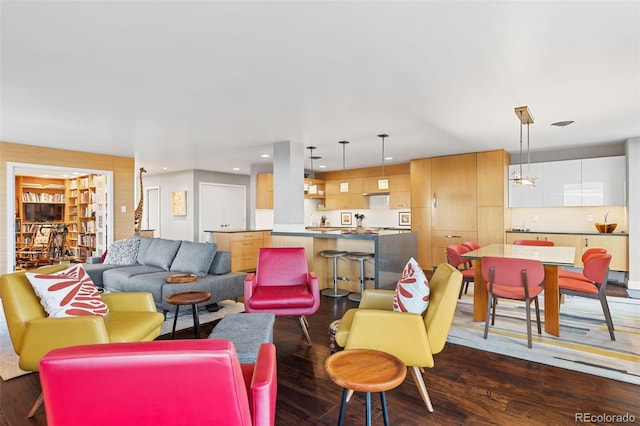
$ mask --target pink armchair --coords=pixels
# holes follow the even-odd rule
[[[313,272],[309,272],[304,248],[300,247],[260,248],[256,272],[247,276],[244,285],[244,303],[246,312],[270,312],[278,316],[291,316],[297,318],[307,341],[309,346],[312,345],[305,316],[315,313],[318,309],[320,301],[318,276]]]
[[[266,343],[261,346],[255,364],[239,364],[233,343],[227,340],[204,339],[87,345],[56,349],[45,355],[40,362],[40,374],[48,425],[114,425],[135,424],[139,425],[162,424],[259,425],[274,426],[277,384],[275,345]]]

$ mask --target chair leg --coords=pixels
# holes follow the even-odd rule
[[[600,293],[599,297],[605,318],[608,328],[610,336],[612,341],[615,341],[614,327],[611,316],[607,300],[605,295]]]
[[[487,339],[488,333],[489,322],[492,308],[492,301],[493,297],[492,294],[488,294],[487,305],[486,316],[484,334],[484,339]],[[493,304],[494,318],[495,316],[495,303],[493,303]]]
[[[356,391],[349,389],[348,390],[346,398],[346,402],[348,403]]]
[[[494,297],[493,299],[492,308],[492,315],[491,324],[492,326],[495,325],[495,316],[496,312],[497,298]]]
[[[421,396],[429,412],[433,412],[434,411],[421,373],[420,372],[419,367],[412,366],[407,368],[409,368],[412,374],[414,381],[417,386]]]
[[[538,334],[540,335],[542,334],[541,327],[541,323],[539,305],[539,301],[537,296],[534,300],[535,306],[536,315]]]
[[[532,345],[531,324],[531,320],[530,303],[530,299],[526,299],[526,315],[527,337],[527,344],[528,348],[532,349]]]
[[[308,325],[306,321],[306,319],[304,315],[302,315],[297,317],[300,326],[303,332],[308,343],[308,346],[312,346],[312,344],[310,336],[308,330]]]
[[[43,393],[40,393],[40,394],[34,403],[31,409],[28,414],[29,419],[30,418],[34,417],[34,416],[38,410],[43,404]]]

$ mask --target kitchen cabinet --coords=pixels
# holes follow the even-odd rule
[[[256,209],[273,209],[273,173],[262,173],[256,175]]]
[[[626,160],[624,156],[615,156],[575,160],[557,161],[531,164],[530,174],[536,177],[536,186],[532,188],[519,186],[511,183],[509,187],[509,207],[541,207],[625,205],[626,173]],[[519,172],[520,165],[511,165],[509,169],[511,178],[514,171]],[[525,174],[527,165],[522,167]]]
[[[363,194],[363,178],[350,178],[345,180],[348,184],[348,192],[340,192],[340,184],[345,181],[341,180],[327,180],[325,183],[325,209],[328,210],[351,209],[364,209],[368,208],[368,199]]]
[[[264,246],[264,231],[247,231],[245,232],[212,232],[213,240],[218,246],[218,250],[223,251],[229,251],[231,258],[231,265],[232,271],[238,271],[243,272],[255,270],[257,263],[259,249]]]
[[[432,220],[431,225],[433,231],[477,231],[477,220],[476,153],[450,156],[432,158],[431,167],[432,209]]]
[[[556,246],[576,247],[576,255],[574,261],[574,266],[582,268],[583,264],[581,259],[582,255],[587,249],[595,247],[605,248],[612,256],[610,270],[621,271],[628,271],[628,236],[620,234],[579,234],[551,233],[521,232],[507,232],[506,237],[507,244],[513,244],[514,241],[519,239],[553,241]]]
[[[411,207],[411,192],[410,175],[392,175],[390,178],[389,203],[389,207],[393,209],[402,209]]]

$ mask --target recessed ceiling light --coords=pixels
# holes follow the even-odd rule
[[[322,168],[326,168],[326,165],[320,165],[317,167]]]
[[[163,170],[168,170],[168,167],[163,167]]]
[[[261,154],[261,157],[264,158],[270,158],[270,155],[268,154]]]
[[[567,120],[565,121],[558,121],[550,124],[553,126],[560,127],[565,127],[570,125],[574,123],[574,121],[572,120]]]
[[[238,171],[241,169],[237,167],[233,167],[233,169],[231,170]]]
[[[384,159],[385,161],[392,160],[393,160],[393,157],[385,157]]]

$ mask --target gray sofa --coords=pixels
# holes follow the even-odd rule
[[[131,239],[116,241],[109,247],[104,263],[87,263],[83,265],[94,283],[108,292],[125,292],[142,291],[151,293],[160,312],[174,311],[176,307],[165,302],[167,296],[178,292],[191,291],[206,291],[212,294],[211,299],[201,305],[208,306],[227,299],[236,299],[244,295],[244,283],[245,273],[231,272],[231,260],[228,252],[218,251],[215,243],[202,243],[135,236]],[[165,280],[168,275],[190,273],[198,276],[195,282],[177,284],[169,283]]]

